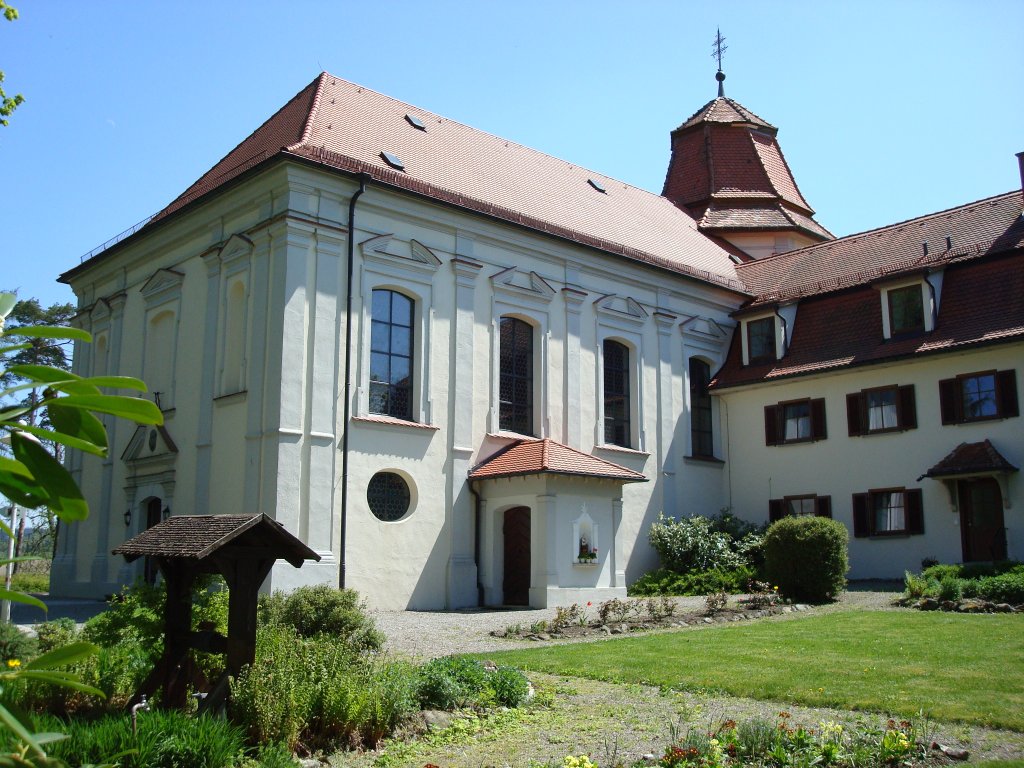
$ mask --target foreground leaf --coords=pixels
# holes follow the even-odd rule
[[[68,471],[36,441],[16,432],[11,435],[12,445],[16,458],[27,466],[37,482],[48,495],[47,506],[60,517],[65,520],[84,520],[88,515],[88,506],[80,490]]]
[[[77,662],[99,652],[99,648],[94,644],[86,642],[75,642],[52,650],[38,657],[25,666],[25,670],[47,670]]]
[[[126,418],[141,424],[163,424],[163,414],[153,402],[139,398],[113,395],[71,395],[60,399],[62,406],[83,408],[91,411],[110,414],[119,417]]]

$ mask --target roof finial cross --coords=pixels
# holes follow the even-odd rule
[[[718,65],[718,70],[716,74],[716,79],[718,82],[718,97],[724,97],[724,85],[725,75],[722,71],[722,59],[723,53],[729,48],[723,44],[726,39],[720,34],[720,27],[716,31],[716,37],[713,43],[713,52],[712,57],[717,59]]]

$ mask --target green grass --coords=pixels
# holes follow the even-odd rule
[[[12,589],[17,591],[37,593],[47,593],[49,590],[50,578],[49,573],[18,572],[12,579]]]
[[[921,710],[931,718],[1024,731],[1024,617],[1008,615],[969,615],[938,613],[859,611],[820,615],[792,620],[734,624],[592,643],[559,645],[486,655],[491,660],[529,670],[617,682],[640,683],[674,689],[720,691],[732,695],[804,705],[887,712],[910,717]]]

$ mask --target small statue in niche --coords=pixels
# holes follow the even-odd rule
[[[579,544],[579,557],[585,557],[590,554],[589,542],[585,536],[581,536]]]

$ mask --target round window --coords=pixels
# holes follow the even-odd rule
[[[396,521],[402,518],[408,511],[410,504],[410,489],[404,478],[397,473],[389,472],[379,472],[372,477],[367,488],[367,499],[371,512],[379,519],[383,521]]]

